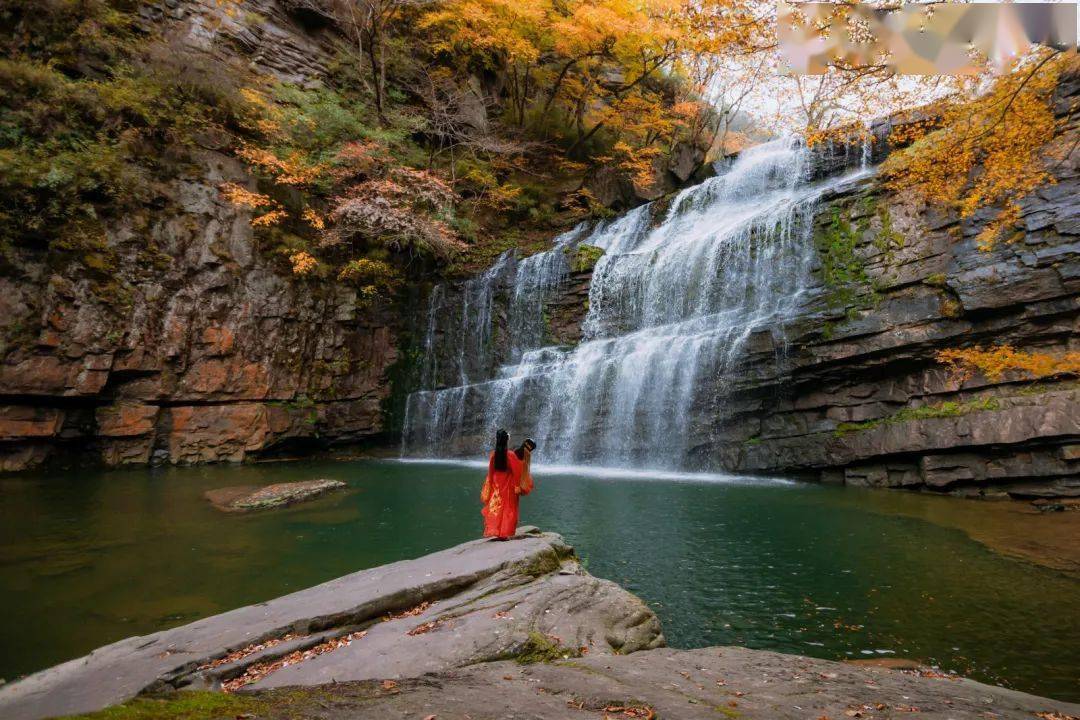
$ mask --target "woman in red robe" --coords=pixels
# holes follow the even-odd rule
[[[489,469],[480,495],[483,503],[482,514],[484,518],[484,536],[506,541],[515,534],[519,515],[519,495],[528,491],[522,486],[523,470],[523,463],[515,453],[508,451],[509,436],[505,430],[499,430],[496,435],[496,446],[489,458]]]

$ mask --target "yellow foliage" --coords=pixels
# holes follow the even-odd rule
[[[287,158],[282,159],[272,152],[267,150],[249,145],[246,145],[237,151],[238,156],[250,164],[271,175],[277,183],[290,186],[299,186],[308,185],[316,181],[327,168],[321,164],[309,164],[300,152],[291,153]]]
[[[229,202],[234,205],[248,209],[257,209],[267,207],[273,208],[278,206],[278,203],[267,196],[262,194],[250,191],[243,187],[234,183],[224,183],[219,188],[224,198]]]
[[[256,217],[251,220],[251,225],[255,227],[266,227],[274,225],[287,217],[288,213],[283,210],[273,210]]]
[[[941,113],[939,119],[902,125],[894,133],[893,142],[914,142],[909,148],[890,157],[882,169],[888,186],[895,190],[911,190],[923,200],[949,204],[966,218],[981,208],[1001,205],[1002,209],[978,238],[980,248],[986,250],[993,246],[1004,230],[1016,223],[1020,211],[1018,201],[1040,185],[1053,181],[1043,162],[1042,151],[1054,134],[1056,124],[1052,106],[1052,97],[1065,57],[1046,56],[1025,59],[1012,72],[996,79],[988,91],[975,97],[954,98],[934,108]]]
[[[317,260],[310,254],[304,251],[299,251],[289,255],[289,260],[292,266],[292,272],[296,275],[304,276],[308,274],[316,268],[317,264]]]
[[[309,207],[304,209],[303,213],[303,217],[308,223],[310,225],[317,230],[323,230],[325,227],[325,218],[312,208]]]
[[[1057,356],[1043,353],[1029,353],[1017,350],[1008,344],[986,348],[978,347],[959,349],[950,349],[939,351],[936,355],[936,360],[950,368],[959,379],[963,380],[971,377],[977,372],[990,380],[999,380],[1007,371],[1017,371],[1025,373],[1035,379],[1062,374],[1080,374],[1080,352],[1072,351]]]
[[[268,196],[249,190],[235,183],[225,183],[220,186],[220,190],[225,199],[232,204],[250,210],[267,211],[251,220],[251,225],[255,227],[267,227],[277,224],[289,215],[279,203]]]

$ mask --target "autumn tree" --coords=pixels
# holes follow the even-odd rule
[[[1042,184],[1053,181],[1042,151],[1053,137],[1057,126],[1053,108],[1053,95],[1065,65],[1076,60],[1056,51],[1042,48],[1016,62],[1009,72],[994,79],[987,89],[972,86],[922,110],[926,120],[902,124],[892,139],[911,146],[890,158],[883,169],[887,185],[895,190],[915,193],[917,197],[953,208],[965,219],[984,206],[1001,208],[978,236],[979,248],[990,249],[1019,219],[1021,199]]]

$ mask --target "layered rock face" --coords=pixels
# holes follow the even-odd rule
[[[1050,146],[1056,180],[1023,201],[1021,224],[1013,236],[989,252],[977,249],[976,237],[986,222],[985,214],[966,220],[913,206],[870,185],[828,200],[817,217],[816,240],[820,251],[852,238],[854,256],[865,269],[854,293],[828,286],[821,266],[814,273],[822,284],[803,318],[787,328],[783,345],[764,332],[755,342],[725,402],[697,409],[701,422],[694,424],[696,455],[732,470],[760,473],[794,473],[849,485],[918,488],[969,495],[1029,497],[1080,494],[1080,387],[1075,378],[1058,377],[1035,381],[1017,372],[994,381],[978,376],[961,381],[935,361],[934,353],[945,348],[1006,343],[1028,352],[1058,354],[1080,348],[1080,155],[1076,151],[1078,122],[1070,113],[1080,101],[1080,78],[1071,77],[1059,88],[1058,115],[1068,121]]]
[[[321,287],[288,278],[270,259],[260,256],[247,216],[218,198],[217,183],[246,178],[238,163],[215,151],[205,150],[201,169],[169,188],[177,210],[141,218],[111,230],[107,241],[116,254],[114,281],[107,284],[51,267],[32,250],[20,250],[19,275],[0,277],[0,316],[5,317],[9,346],[0,369],[0,470],[19,470],[72,450],[109,465],[237,461],[321,438],[358,442],[383,431],[380,403],[388,394],[385,372],[397,359],[398,313],[387,307],[363,306],[353,291],[343,287]],[[143,270],[148,252],[157,264],[151,273]]]
[[[384,432],[382,402],[390,392],[386,372],[398,359],[400,320],[409,310],[362,303],[350,288],[293,279],[280,260],[262,251],[249,223],[250,215],[220,199],[218,188],[225,181],[255,187],[242,165],[221,151],[225,139],[207,135],[192,153],[192,162],[174,181],[158,188],[158,198],[146,211],[109,226],[103,250],[58,266],[44,248],[15,248],[13,261],[0,277],[0,471],[27,469],[52,458],[111,465],[236,461],[303,448],[313,443],[363,441]],[[325,70],[326,55],[316,31],[300,25],[274,0],[245,3],[245,13],[258,13],[259,23],[225,13],[221,3],[204,1],[146,3],[141,9],[147,28],[199,52],[244,52],[261,71],[298,84],[315,82]]]

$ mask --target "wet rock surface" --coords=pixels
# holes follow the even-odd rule
[[[315,480],[273,484],[262,487],[230,487],[211,490],[204,493],[204,497],[217,508],[226,512],[247,512],[281,507],[312,499],[332,491],[346,487],[346,483],[336,480],[319,479]]]

